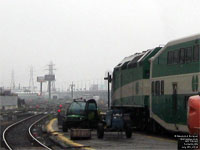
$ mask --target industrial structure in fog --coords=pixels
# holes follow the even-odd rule
[[[0,88],[0,110],[16,109],[18,108],[18,96],[15,94],[11,93],[11,90],[5,90],[2,88]]]
[[[48,81],[48,85],[49,99],[51,99],[51,93],[52,89],[54,91],[56,91],[55,86],[55,74],[52,72],[55,70],[53,62],[50,62],[49,66],[48,64],[48,69],[47,69],[49,72],[49,74],[46,74],[44,77],[45,81]]]

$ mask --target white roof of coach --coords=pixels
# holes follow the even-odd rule
[[[188,42],[186,41],[191,41],[196,39],[200,39],[200,34],[198,34],[191,36],[182,38],[168,42],[155,56],[150,59],[150,61],[154,61],[154,59],[158,57],[167,47],[181,43]]]
[[[154,49],[148,49],[148,50],[144,52],[144,55],[136,62],[138,62],[142,61],[144,57],[150,54]]]

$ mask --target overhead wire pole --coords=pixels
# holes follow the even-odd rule
[[[49,99],[51,99],[51,81],[49,79],[48,83],[48,87],[49,95]]]
[[[42,97],[42,82],[40,82],[40,94]]]
[[[49,62],[51,63],[47,66],[49,66],[48,71],[49,69],[49,75],[54,75],[53,71],[57,69],[54,68],[55,64],[52,63],[54,62]],[[56,90],[55,87],[55,81],[52,81],[52,90],[55,91]]]
[[[51,83],[55,81],[55,76],[53,72],[53,71],[57,69],[54,68],[55,63],[54,65],[53,62],[50,62],[49,66],[48,64],[48,69],[45,69],[49,71],[49,74],[47,75],[45,75],[45,80],[48,81],[48,85],[49,99],[51,99]],[[53,88],[55,88],[55,82],[53,85]]]
[[[112,80],[112,78],[110,74],[109,73],[108,71],[107,77],[104,78],[104,80],[108,80],[108,110],[110,107],[110,84]]]
[[[34,92],[35,88],[34,86],[33,73],[33,66],[31,66],[30,69],[30,73],[29,86],[29,90],[32,92]]]
[[[42,86],[44,81],[45,83],[45,77],[43,76],[38,76],[37,78],[37,82],[41,83],[40,84],[40,96],[42,96],[43,95],[42,90]]]

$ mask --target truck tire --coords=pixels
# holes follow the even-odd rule
[[[126,134],[126,138],[131,138],[132,136],[132,130],[130,126],[126,126],[125,132]]]
[[[68,128],[65,122],[63,121],[62,127],[63,131],[64,132],[68,132]]]
[[[100,139],[102,139],[104,135],[104,127],[103,123],[99,123],[97,127],[97,137]]]

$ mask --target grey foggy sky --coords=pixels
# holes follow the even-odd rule
[[[28,86],[29,82],[29,72],[31,64],[34,69],[34,76],[45,74],[45,69],[47,64],[52,60],[56,65],[56,78],[58,87],[63,82],[98,79],[103,78],[106,70],[112,70],[115,65],[127,56],[166,43],[171,40],[194,34],[200,33],[200,13],[199,8],[200,4],[200,0],[106,0],[16,0],[0,0],[0,79],[0,86],[10,86],[12,68],[15,73],[15,83],[24,86]]]

